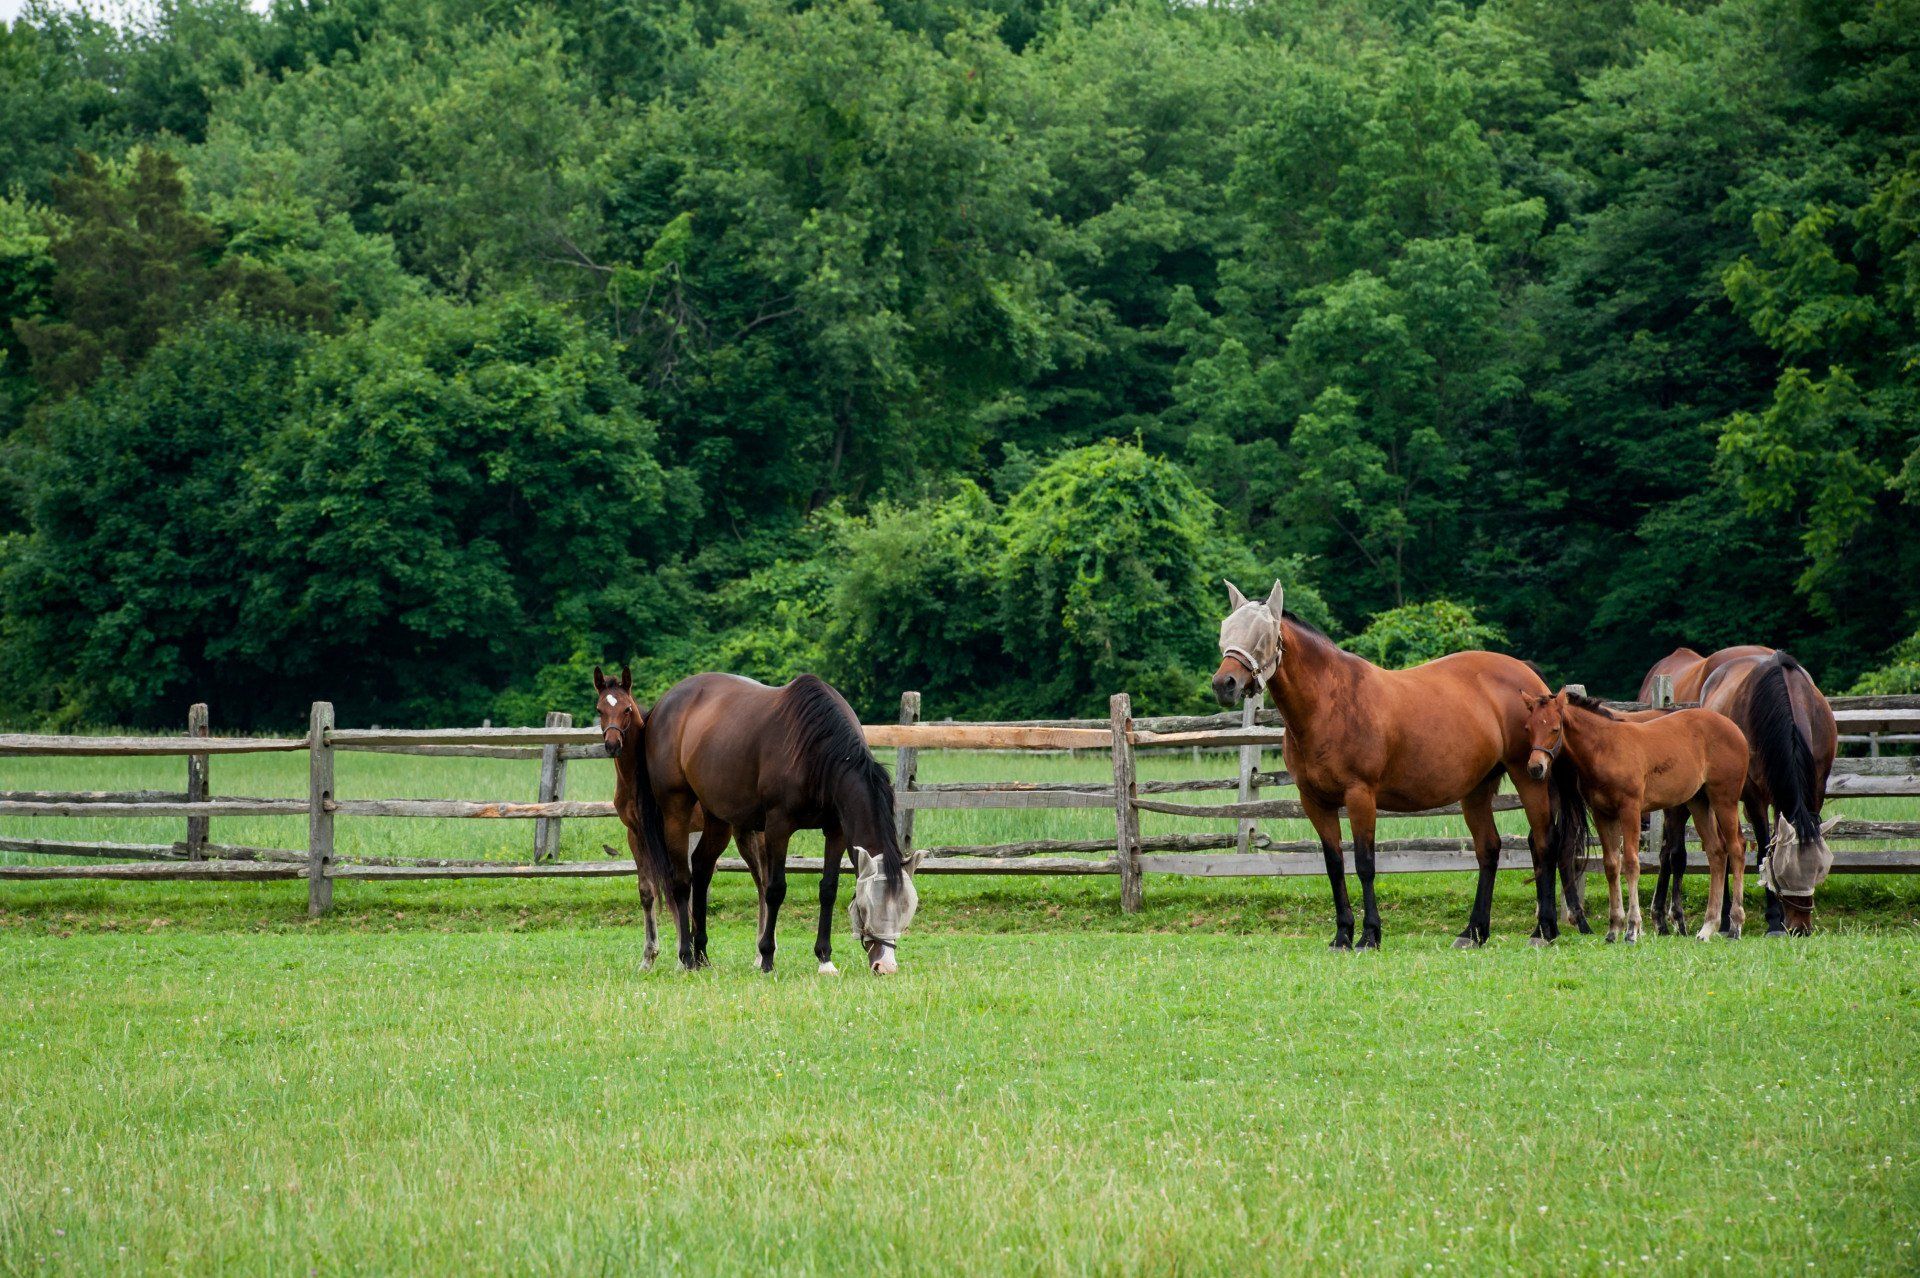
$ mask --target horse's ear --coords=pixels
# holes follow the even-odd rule
[[[872,859],[863,846],[853,845],[851,849],[857,879],[867,877],[867,870]]]
[[[905,860],[905,870],[910,875],[916,872],[926,857],[926,849],[919,849],[912,852]]]
[[[606,684],[606,679],[600,666],[596,665],[593,671],[593,680],[596,693],[604,691]]]
[[[1236,585],[1229,580],[1222,579],[1227,586],[1229,593],[1230,609],[1237,610],[1248,602],[1246,597]]]
[[[1820,825],[1820,832],[1823,838],[1831,833],[1831,832],[1840,822],[1842,818],[1838,816],[1827,820]]]
[[[630,668],[623,663],[620,685],[623,690],[630,691],[632,686],[632,677]]]
[[[1773,833],[1773,841],[1776,846],[1797,842],[1797,835],[1791,823],[1783,816],[1777,816],[1776,823]]]
[[[1277,620],[1283,616],[1284,589],[1281,583],[1276,580],[1266,602],[1266,606],[1273,617]]]

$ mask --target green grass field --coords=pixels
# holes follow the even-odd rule
[[[1821,935],[1804,942],[1652,939],[1633,949],[1572,936],[1548,952],[1526,947],[1532,891],[1505,874],[1485,951],[1450,951],[1472,892],[1468,875],[1383,878],[1386,950],[1330,955],[1327,892],[1319,880],[1148,880],[1145,911],[1120,915],[1116,881],[929,877],[898,979],[813,973],[811,879],[795,880],[773,978],[750,970],[753,899],[742,875],[716,888],[713,970],[640,972],[638,906],[631,880],[340,884],[333,915],[306,922],[303,884],[0,883],[0,949],[8,979],[0,1049],[0,1271],[1009,1273],[1683,1269],[1696,1272],[1920,1271],[1920,879],[1836,876],[1822,892]],[[532,764],[341,756],[342,796],[532,798]],[[527,856],[528,822],[342,821],[346,853]],[[926,843],[1111,833],[1103,811],[922,813]],[[6,788],[175,788],[180,761],[8,760]],[[922,777],[1099,775],[1105,760],[933,756]],[[215,793],[302,794],[304,758],[215,759]],[[180,822],[8,821],[53,838],[172,839]],[[214,820],[217,840],[300,845],[300,820]],[[566,855],[595,858],[613,823],[567,822]],[[1221,775],[1227,761],[1156,758],[1146,775]],[[604,795],[607,768],[575,766],[572,795]]]

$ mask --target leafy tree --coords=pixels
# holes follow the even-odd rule
[[[43,314],[14,318],[14,329],[31,356],[34,377],[50,394],[64,394],[87,385],[111,363],[132,368],[165,336],[213,307],[321,324],[330,317],[332,285],[318,280],[300,284],[243,256],[226,254],[219,234],[208,220],[190,209],[178,162],[167,153],[141,148],[123,165],[106,165],[82,153],[72,174],[54,182],[56,230],[46,250],[54,265]]]
[[[1425,602],[1404,605],[1372,615],[1365,630],[1348,642],[1351,650],[1387,668],[1407,668],[1456,652],[1501,647],[1508,639],[1499,627],[1479,622],[1471,609],[1450,600],[1438,599]]]

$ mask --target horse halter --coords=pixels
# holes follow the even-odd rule
[[[1253,676],[1257,689],[1264,689],[1276,672],[1281,661],[1282,645],[1282,632],[1276,623],[1274,651],[1271,661],[1263,665],[1247,649],[1236,644],[1223,644],[1221,648],[1222,655],[1238,661]]]
[[[1556,730],[1552,743],[1547,746],[1530,746],[1530,754],[1545,754],[1551,763],[1556,758],[1564,743],[1565,731],[1564,721]]]

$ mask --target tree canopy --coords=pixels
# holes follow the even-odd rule
[[[528,719],[579,703],[592,664],[631,661],[649,691],[707,667],[774,679],[817,669],[875,715],[916,686],[932,714],[1087,712],[1124,689],[1147,711],[1203,705],[1225,574],[1258,591],[1279,575],[1292,604],[1375,659],[1399,665],[1470,645],[1500,646],[1598,690],[1628,690],[1665,650],[1759,641],[1793,648],[1830,688],[1910,684],[1919,624],[1920,342],[1920,0],[1265,0],[1205,6],[1150,0],[611,0],[328,0],[256,10],[235,0],[168,0],[120,21],[35,3],[0,38],[0,715],[21,722],[171,722],[200,697],[228,724],[287,724],[322,697],[351,719]]]

